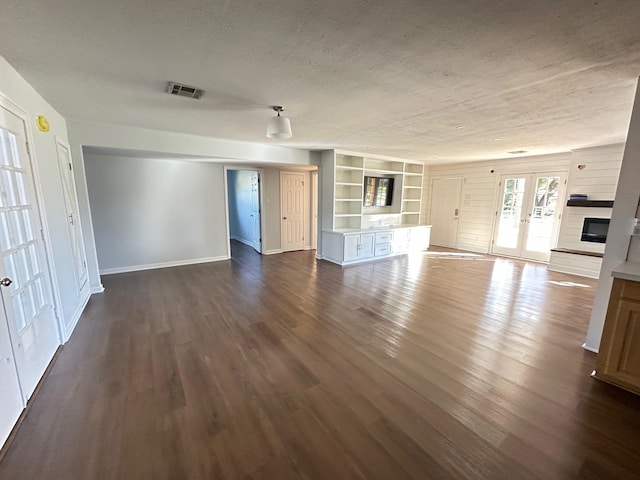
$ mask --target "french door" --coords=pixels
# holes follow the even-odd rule
[[[0,294],[2,301],[2,313],[7,326],[23,399],[27,400],[31,395],[59,345],[59,334],[53,306],[50,282],[50,271],[46,260],[38,205],[36,199],[35,189],[27,147],[24,120],[0,105]]]
[[[557,237],[561,208],[560,199],[564,197],[565,173],[550,172],[530,174],[503,175],[500,184],[500,204],[497,213],[498,218],[494,236],[492,253],[537,261],[548,262],[550,255],[550,250],[554,245]]]

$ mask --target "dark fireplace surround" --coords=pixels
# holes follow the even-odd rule
[[[584,219],[581,237],[581,241],[597,243],[606,243],[607,234],[610,221],[608,218],[596,218],[586,217]]]

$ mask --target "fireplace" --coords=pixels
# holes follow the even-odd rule
[[[606,243],[607,234],[610,221],[608,218],[584,218],[583,227],[580,241],[600,243]]]

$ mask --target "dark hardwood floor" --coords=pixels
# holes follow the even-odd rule
[[[231,261],[103,277],[106,293],[93,297],[69,343],[64,347],[0,464],[1,480],[36,479],[342,479],[633,479],[640,473],[640,398],[590,378],[596,355],[582,350],[595,286],[595,281],[551,272],[543,265],[456,252],[429,253],[346,268],[315,260],[313,251],[261,257],[247,247],[235,243]]]

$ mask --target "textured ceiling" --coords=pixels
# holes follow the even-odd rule
[[[638,0],[539,0],[533,1],[511,0],[327,0],[323,1],[271,0],[219,1],[27,0],[4,2],[0,19],[0,53],[67,118],[129,125],[232,139],[317,149],[335,147],[425,160],[435,162],[505,157],[512,150],[546,153],[625,141],[636,78],[640,73],[640,5]],[[268,141],[263,134],[272,104],[283,104],[293,124],[294,138],[286,141]],[[187,83],[207,90],[201,101],[164,94],[166,80]]]

